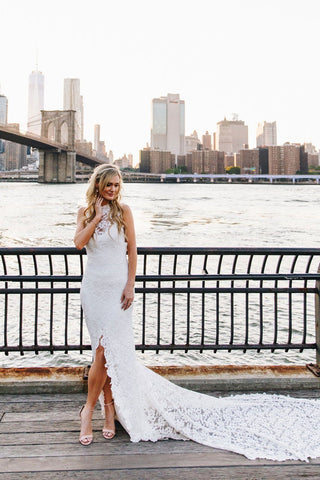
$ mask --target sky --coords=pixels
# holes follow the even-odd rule
[[[0,92],[8,97],[8,120],[27,128],[28,75],[37,67],[45,76],[45,110],[63,109],[63,78],[80,78],[80,87],[84,100],[85,139],[92,142],[94,124],[101,124],[101,139],[105,141],[107,150],[112,150],[116,158],[129,153],[133,153],[136,164],[139,159],[139,152],[150,140],[152,99],[172,93],[179,93],[186,105],[186,135],[197,131],[200,138],[207,130],[211,133],[215,132],[217,122],[236,113],[249,127],[249,146],[254,149],[257,123],[263,121],[277,121],[278,145],[287,142],[312,142],[318,149],[320,145],[319,113],[320,109],[319,82],[320,0],[148,0],[27,0],[0,0],[1,32]]]

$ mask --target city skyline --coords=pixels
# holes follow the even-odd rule
[[[101,124],[101,139],[105,141],[107,150],[113,150],[117,159],[125,153],[133,153],[136,164],[139,150],[150,142],[151,108],[152,99],[178,92],[186,105],[186,136],[196,130],[200,138],[207,130],[212,135],[218,122],[236,112],[249,128],[249,148],[256,147],[255,137],[258,123],[277,121],[278,145],[287,142],[311,142],[319,149],[320,137],[317,116],[320,104],[317,82],[317,31],[320,21],[320,6],[317,1],[307,0],[301,8],[300,2],[283,0],[231,1],[226,6],[214,1],[200,0],[196,6],[190,1],[163,1],[155,18],[153,9],[158,2],[139,0],[134,4],[127,1],[109,3],[93,0],[89,7],[82,1],[57,2],[48,19],[47,5],[36,0],[11,2],[2,0],[2,21],[4,38],[9,39],[4,50],[0,75],[1,93],[8,97],[8,122],[19,123],[26,129],[28,77],[38,61],[39,69],[45,75],[45,110],[63,108],[63,84],[65,78],[79,78],[84,101],[85,139],[93,141],[94,124]],[[194,15],[194,8],[206,15]]]

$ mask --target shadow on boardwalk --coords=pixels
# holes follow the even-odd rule
[[[181,479],[186,480],[219,479],[223,480],[240,479],[256,480],[269,479],[303,479],[307,478],[320,479],[320,458],[307,463],[297,461],[277,462],[266,460],[251,461],[241,455],[200,445],[191,441],[177,441],[171,440],[154,443],[150,442],[131,443],[128,436],[121,426],[117,423],[117,435],[110,441],[104,440],[101,433],[102,421],[98,407],[94,415],[94,443],[88,447],[83,447],[78,443],[79,429],[79,408],[85,398],[84,394],[48,394],[44,395],[0,395],[0,480],[20,480],[39,479],[43,480],[78,479],[114,479],[118,480],[127,479],[133,480],[156,479],[168,480]],[[295,392],[294,396],[307,397],[317,397],[319,392]]]

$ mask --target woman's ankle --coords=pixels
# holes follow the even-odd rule
[[[87,411],[92,413],[94,410],[95,406],[87,402],[84,407]]]

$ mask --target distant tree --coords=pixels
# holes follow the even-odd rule
[[[173,169],[168,169],[164,172],[167,174],[176,174],[187,173],[187,167],[185,166],[178,166],[180,167],[176,167]]]
[[[320,171],[320,165],[310,165],[309,168],[309,173],[318,172]]]
[[[229,174],[240,174],[240,167],[234,166],[230,166],[226,168],[226,173]]]

